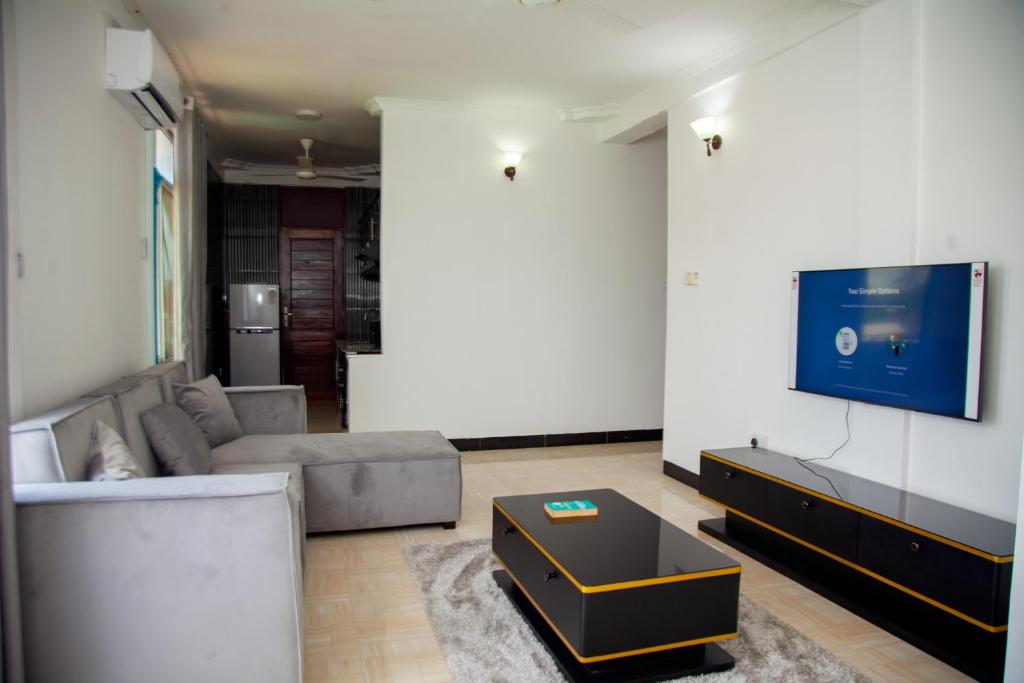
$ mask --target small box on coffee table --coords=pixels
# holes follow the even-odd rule
[[[598,515],[598,508],[591,500],[582,500],[544,502],[544,511],[547,517],[554,521],[577,520],[584,520],[596,518]]]

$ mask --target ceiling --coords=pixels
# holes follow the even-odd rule
[[[752,40],[761,27],[807,11],[822,0],[564,0],[552,7],[526,8],[511,0],[124,0],[138,8],[172,58],[208,124],[213,157],[262,164],[289,164],[300,151],[298,137],[316,138],[314,154],[318,168],[359,165],[379,161],[379,122],[363,110],[364,103],[373,96],[416,98],[524,108],[561,109],[618,102],[728,44]],[[291,115],[298,108],[315,108],[324,114],[321,121],[303,122]]]

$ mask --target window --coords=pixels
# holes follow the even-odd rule
[[[163,131],[155,131],[154,190],[154,276],[156,362],[161,362],[175,358],[174,339],[175,312],[176,236],[174,206],[174,144],[169,134]]]

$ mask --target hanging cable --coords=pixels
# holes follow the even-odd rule
[[[814,461],[822,461],[829,460],[839,453],[850,443],[852,435],[850,425],[850,414],[852,401],[847,400],[844,421],[845,421],[846,437],[844,441],[827,456],[823,456],[807,458],[795,458],[796,462],[802,467],[816,476],[826,480],[833,491],[840,500],[845,500],[839,492],[831,480],[825,475],[815,471],[804,463]]]
[[[829,460],[837,454],[848,445],[851,439],[850,418],[850,414],[852,401],[848,400],[846,405],[845,418],[846,437],[842,444],[835,449],[829,456],[825,456],[806,458],[797,458],[798,461],[803,462],[807,462],[821,460]]]

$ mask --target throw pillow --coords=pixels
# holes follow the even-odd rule
[[[177,405],[185,411],[195,422],[206,437],[211,448],[236,439],[242,436],[243,432],[225,392],[216,376],[211,376],[190,384],[172,384]]]
[[[87,469],[89,481],[99,481],[126,480],[146,476],[120,434],[104,422],[95,419],[91,436]]]
[[[164,403],[142,413],[140,417],[151,446],[165,474],[182,476],[186,475],[209,474],[211,470],[211,453],[208,441],[194,421],[179,407]]]

